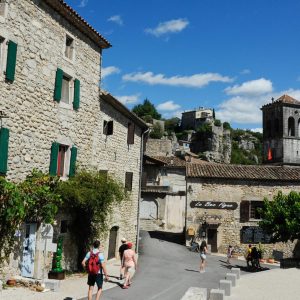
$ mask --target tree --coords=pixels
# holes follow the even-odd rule
[[[133,107],[132,111],[138,116],[141,118],[146,120],[147,118],[147,122],[149,119],[149,115],[152,119],[156,119],[160,120],[161,118],[161,114],[158,113],[154,105],[147,99],[145,99],[143,103],[144,104],[139,104]]]
[[[163,131],[162,127],[159,123],[155,123],[153,126],[152,131],[151,129],[149,136],[151,137],[149,138],[157,139],[161,139],[163,135]]]
[[[180,129],[180,119],[178,117],[174,117],[170,119],[166,119],[165,122],[165,130],[169,133],[174,132],[178,132]]]
[[[265,232],[272,235],[272,242],[277,242],[279,241],[286,242],[289,240],[293,241],[300,238],[300,193],[293,191],[287,195],[283,195],[281,191],[274,197],[272,202],[267,199],[264,199],[264,205],[260,212],[262,220],[259,225]]]
[[[213,119],[215,119],[215,110],[213,108]]]

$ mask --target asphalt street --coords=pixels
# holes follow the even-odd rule
[[[224,278],[225,274],[230,271],[225,257],[210,255],[207,256],[207,267],[205,273],[199,273],[199,264],[200,260],[199,253],[191,252],[184,246],[179,244],[168,242],[161,239],[150,237],[149,232],[141,232],[140,251],[138,265],[138,269],[134,277],[132,286],[128,289],[124,290],[120,287],[113,288],[104,291],[101,299],[106,300],[180,300],[189,287],[218,288],[219,280]],[[246,262],[236,260],[232,260],[232,266],[245,269]]]

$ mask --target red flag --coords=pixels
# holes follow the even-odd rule
[[[272,160],[272,151],[270,147],[268,150],[267,160],[268,158],[269,161]]]

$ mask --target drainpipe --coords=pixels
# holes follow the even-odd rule
[[[139,243],[140,225],[140,211],[141,193],[142,178],[143,170],[143,161],[144,143],[144,135],[148,133],[150,129],[148,128],[147,130],[143,132],[141,138],[140,157],[140,170],[139,185],[138,204],[137,224],[137,228],[136,245],[136,252],[138,255],[139,251]]]

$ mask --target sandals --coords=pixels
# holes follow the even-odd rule
[[[122,289],[128,289],[130,287],[128,285],[124,285],[123,284]]]

